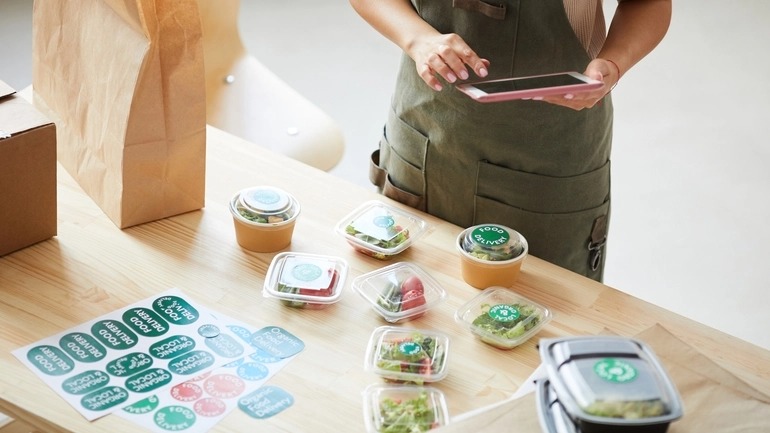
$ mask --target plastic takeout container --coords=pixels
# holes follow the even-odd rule
[[[436,382],[446,377],[448,373],[448,366],[447,361],[449,349],[449,337],[445,334],[437,331],[387,326],[383,326],[375,329],[371,335],[365,356],[365,370],[377,374],[388,382],[421,384]]]
[[[504,287],[491,287],[484,290],[460,307],[455,313],[455,320],[462,324],[484,342],[502,349],[511,349],[527,341],[552,319],[550,310]]]
[[[267,271],[263,288],[263,296],[280,299],[285,305],[296,308],[321,309],[338,302],[342,294],[345,280],[347,275],[348,265],[344,259],[336,257],[303,253],[286,252],[275,255]]]
[[[428,386],[400,385],[388,384],[375,384],[368,387],[364,390],[363,397],[364,419],[367,433],[427,431],[446,425],[449,421],[448,411],[444,394],[439,389]]]
[[[420,317],[428,310],[436,307],[447,299],[447,294],[443,287],[426,272],[417,265],[405,262],[399,262],[360,276],[352,280],[352,286],[364,299],[368,301],[374,310],[388,322],[393,323],[404,321]]]
[[[550,395],[545,383],[539,387],[538,409],[541,413],[541,423],[548,419],[562,421],[565,412],[578,430],[583,433],[613,432],[626,433],[665,433],[671,422],[680,418],[683,413],[682,404],[675,386],[650,348],[642,341],[623,337],[605,336],[589,336],[540,340],[540,357],[546,369],[548,381],[553,390]],[[560,413],[553,413],[554,401],[558,401]]]
[[[235,194],[231,200],[229,206],[233,218],[237,242],[244,248],[257,252],[274,252],[280,250],[290,245],[297,217],[300,213],[300,204],[292,195],[278,188],[270,186],[257,186],[242,190]]]
[[[496,224],[482,224],[467,228],[460,233],[456,240],[456,247],[461,257],[461,271],[463,279],[471,286],[482,289],[493,286],[511,287],[518,278],[522,264],[528,253],[528,243],[522,235],[508,227]]]
[[[378,201],[369,201],[364,203],[340,221],[334,230],[344,237],[355,250],[369,256],[382,260],[387,260],[400,253],[412,245],[427,230],[427,222],[418,216],[414,214]]]

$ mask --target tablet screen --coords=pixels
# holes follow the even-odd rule
[[[554,87],[579,84],[585,84],[585,82],[569,74],[556,74],[558,75],[543,76],[524,78],[478,83],[473,84],[473,86],[489,94],[526,90],[549,87]]]

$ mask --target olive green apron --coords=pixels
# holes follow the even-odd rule
[[[411,59],[404,54],[388,120],[377,152],[372,155],[371,179],[384,195],[464,227],[482,223],[496,223],[506,225],[522,233],[528,240],[531,254],[601,282],[610,205],[610,156],[612,125],[612,106],[609,96],[593,108],[577,111],[539,101],[476,102],[446,83],[442,92],[434,91],[421,80]],[[483,58],[490,60],[489,79],[569,71],[583,71],[591,59],[574,33],[565,12],[562,0],[494,0],[495,4],[474,0],[411,0],[420,16],[442,33],[457,33]]]

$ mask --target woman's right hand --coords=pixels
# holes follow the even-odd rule
[[[470,76],[467,66],[478,76],[482,78],[488,76],[489,61],[481,58],[471,49],[459,35],[451,33],[431,35],[415,40],[407,50],[407,54],[414,60],[418,74],[428,86],[438,91],[442,90],[443,86],[438,77],[442,77],[447,83],[454,83],[460,80],[467,80]]]

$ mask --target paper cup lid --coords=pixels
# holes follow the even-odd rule
[[[291,202],[290,196],[285,192],[277,188],[263,186],[246,189],[241,193],[239,201],[243,207],[255,213],[268,214],[273,214],[285,211],[289,206]]]
[[[480,259],[495,261],[509,260],[517,257],[525,251],[525,240],[519,233],[512,229],[502,225],[494,224],[482,224],[468,228],[465,233],[460,242],[464,251]]]

